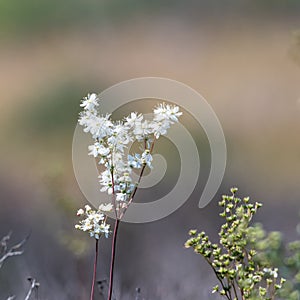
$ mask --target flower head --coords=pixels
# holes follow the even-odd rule
[[[99,164],[105,167],[98,178],[101,186],[100,192],[106,192],[114,197],[117,207],[113,207],[116,211],[122,207],[126,207],[126,203],[132,200],[131,197],[137,186],[132,179],[132,173],[133,169],[142,169],[146,167],[152,168],[152,162],[153,158],[151,153],[155,140],[161,136],[166,134],[171,125],[175,123],[182,114],[177,106],[161,103],[153,109],[154,116],[152,120],[145,119],[143,115],[136,112],[131,113],[121,121],[111,121],[111,114],[100,115],[96,109],[99,105],[97,95],[93,93],[84,98],[81,104],[84,110],[80,113],[79,124],[84,127],[84,132],[90,133],[95,142],[88,147],[89,152],[88,154],[99,160]],[[127,154],[125,150],[131,142],[137,142],[140,146],[140,151],[132,154]],[[83,225],[84,231],[94,232],[89,221]],[[107,207],[102,206],[100,210],[104,211]]]
[[[161,104],[160,104],[154,109],[155,119],[156,121],[169,120],[169,121],[178,122],[178,116],[179,118],[182,114],[183,113],[179,111],[179,107],[177,106],[173,106],[163,103]]]
[[[81,104],[79,105],[82,107],[86,110],[91,110],[95,108],[95,106],[99,106],[98,101],[99,100],[96,94],[94,93],[90,94],[88,94],[87,97],[84,97]]]
[[[103,212],[107,212],[111,210],[112,208],[111,204],[101,204],[98,210],[97,211],[92,209],[89,205],[85,205],[85,209],[79,209],[77,213],[78,216],[81,216],[85,218],[81,220],[75,226],[76,229],[81,230],[90,234],[90,236],[96,238],[94,239],[99,239],[102,234],[104,234],[106,238],[107,237],[108,237],[110,230],[109,232],[110,225],[106,223],[106,219],[104,214],[103,213]]]

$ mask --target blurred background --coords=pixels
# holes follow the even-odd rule
[[[24,299],[28,287],[27,276],[35,277],[40,283],[40,299],[87,299],[92,275],[93,243],[85,234],[75,231],[76,210],[87,203],[79,189],[73,173],[71,153],[73,133],[78,117],[80,99],[89,92],[99,92],[123,80],[145,76],[167,77],[189,85],[205,97],[216,113],[223,127],[228,147],[227,169],[223,182],[214,200],[204,209],[198,209],[197,204],[207,178],[210,164],[209,147],[203,130],[187,115],[184,120],[186,127],[190,127],[200,152],[202,167],[200,180],[189,200],[177,211],[163,220],[146,224],[122,224],[119,234],[115,292],[118,299],[134,299],[135,289],[140,286],[144,299],[217,299],[210,291],[214,276],[202,259],[183,247],[189,228],[199,228],[216,237],[219,224],[217,202],[222,194],[228,193],[231,186],[238,186],[240,195],[265,203],[255,221],[263,222],[267,230],[281,230],[287,242],[297,237],[296,226],[299,220],[300,142],[300,0],[243,0],[239,1],[191,0],[187,1],[105,0],[22,1],[12,0],[0,0],[0,114],[0,167],[0,237],[12,230],[12,244],[31,234],[24,255],[7,260],[0,272],[0,298],[5,299],[10,295],[16,295],[18,299]],[[109,271],[109,241],[102,241],[98,280],[106,279]],[[151,199],[151,192],[145,190],[147,198]],[[138,195],[143,198],[142,190]]]

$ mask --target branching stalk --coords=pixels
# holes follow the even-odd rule
[[[95,256],[94,261],[93,276],[91,290],[90,296],[90,300],[93,300],[94,296],[94,291],[96,279],[97,266],[98,254],[99,240],[97,239],[95,239],[96,243],[95,248]]]

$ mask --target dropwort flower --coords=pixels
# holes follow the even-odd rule
[[[105,212],[110,211],[112,208],[111,204],[104,205],[102,204],[96,212],[96,210],[92,210],[90,206],[88,205],[85,206],[85,210],[81,209],[78,210],[77,215],[85,217],[85,219],[79,221],[79,224],[75,224],[75,228],[89,233],[91,237],[93,237],[98,240],[100,238],[101,234],[104,234],[107,239],[109,234],[110,225],[106,223],[106,218],[104,214],[102,213]]]
[[[87,204],[84,209],[79,209],[77,215],[86,217],[75,226],[79,230],[87,232],[96,239],[96,252],[94,266],[93,280],[90,300],[93,299],[96,274],[98,247],[98,240],[103,233],[107,238],[109,234],[110,225],[106,223],[106,218],[103,213],[114,210],[116,219],[113,234],[109,285],[108,300],[112,299],[113,274],[115,258],[116,242],[119,223],[134,197],[146,166],[152,169],[152,152],[155,140],[161,136],[166,134],[171,124],[174,124],[183,113],[179,111],[179,107],[166,104],[159,104],[153,111],[154,116],[152,120],[145,120],[143,115],[133,112],[121,121],[111,121],[111,114],[99,115],[96,108],[99,106],[99,99],[94,92],[83,99],[80,106],[84,108],[79,117],[79,124],[84,127],[84,132],[90,133],[95,142],[88,147],[89,155],[93,156],[104,169],[99,176],[99,181],[101,186],[100,191],[112,196],[112,203],[106,205],[100,204],[98,211],[92,210]],[[136,142],[140,143],[140,153],[126,154],[125,152],[131,142]],[[137,182],[133,182],[132,173],[133,169],[140,169],[140,175]]]
[[[165,135],[170,125],[175,123],[182,114],[179,110],[179,107],[163,103],[153,109],[153,120],[145,120],[143,115],[133,112],[121,121],[111,121],[111,114],[99,115],[96,109],[99,105],[99,99],[94,92],[83,99],[81,105],[84,110],[80,113],[79,124],[84,127],[84,131],[90,133],[94,140],[94,144],[88,147],[89,154],[98,160],[99,164],[105,167],[99,177],[101,187],[100,191],[115,196],[113,206],[117,217],[121,218],[133,198],[137,185],[131,178],[133,169],[141,169],[141,174],[146,166],[152,168],[152,152],[154,141],[162,135]],[[140,143],[140,153],[135,153],[126,155],[125,150],[130,143],[136,141]]]

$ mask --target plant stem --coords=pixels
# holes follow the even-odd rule
[[[146,167],[146,164],[144,164],[141,170],[139,178],[137,183],[131,195],[127,205],[124,209],[123,211],[119,211],[119,215],[118,217],[117,208],[116,204],[117,205],[116,201],[114,197],[115,193],[114,184],[114,173],[112,168],[111,173],[112,180],[113,198],[113,203],[115,211],[115,218],[116,216],[115,222],[112,245],[111,256],[110,273],[109,284],[109,288],[107,300],[112,300],[113,288],[114,264],[115,264],[116,244],[118,232],[119,225],[120,221],[124,215],[128,207],[131,203],[132,202],[142,178],[144,171]],[[154,145],[154,141],[153,141],[149,149],[150,153],[152,153]],[[147,146],[146,141],[145,140],[145,144],[144,146],[146,150]]]
[[[29,300],[32,292],[37,286],[35,285],[37,284],[35,279],[32,279],[31,281],[31,285],[29,290],[26,296],[25,300]]]
[[[237,292],[235,285],[235,281],[233,279],[232,281],[232,285],[234,290],[235,298],[238,299]]]
[[[114,228],[112,245],[111,260],[110,270],[109,287],[108,296],[107,300],[111,300],[112,299],[113,287],[113,283],[114,267],[115,259],[116,247],[116,243],[118,231],[120,220],[118,219],[116,219]]]
[[[90,300],[93,300],[94,296],[94,290],[96,278],[97,265],[98,253],[98,245],[99,241],[97,238],[96,241],[95,256],[94,263],[94,267],[93,274],[92,285],[91,289]]]
[[[126,206],[123,211],[123,212],[120,213],[120,218],[121,220],[127,210],[130,204],[131,204],[136,193],[139,185],[143,176],[143,174],[147,165],[148,164],[144,164],[141,170],[138,180],[134,189],[129,198],[129,200]],[[150,150],[150,154],[152,154],[155,142],[153,141],[149,150]],[[146,140],[145,142],[145,150],[146,148]]]
[[[217,278],[221,284],[222,287],[225,292],[225,295],[224,296],[229,300],[231,300],[231,296],[228,295],[228,293],[227,289],[224,284],[222,280],[219,276],[212,264],[210,260],[207,258],[204,259],[208,262],[208,263],[214,272]]]

